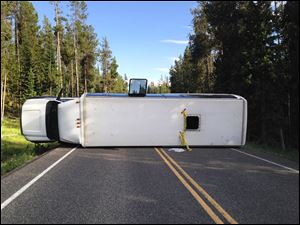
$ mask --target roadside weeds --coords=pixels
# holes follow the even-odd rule
[[[258,144],[254,142],[248,142],[250,143],[246,143],[246,144],[243,148],[250,151],[253,151],[265,153],[269,153],[291,161],[299,163],[299,151],[295,150],[284,150],[280,148],[266,145]]]
[[[25,165],[29,162],[37,158],[45,153],[51,149],[58,147],[59,144],[57,142],[44,144],[35,144],[28,141],[22,136],[20,130],[19,119],[11,119],[5,118],[1,123],[1,176],[20,167]]]

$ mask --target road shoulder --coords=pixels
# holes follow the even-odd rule
[[[16,169],[5,175],[1,177],[1,204],[8,198],[17,191],[38,175],[55,162],[75,146],[70,146],[65,147],[61,146],[63,147],[58,147],[50,151],[45,154],[40,156],[21,167]]]
[[[271,161],[275,163],[285,165],[283,166],[289,167],[296,170],[299,170],[299,162],[293,161],[285,158],[281,156],[275,154],[271,152],[264,152],[253,149],[249,149],[246,147],[242,147],[244,148],[232,148],[246,153],[249,154],[253,155],[257,157],[263,158],[263,159]]]

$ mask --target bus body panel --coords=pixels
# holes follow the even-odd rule
[[[186,130],[185,133],[188,144],[192,146],[240,146],[245,144],[245,137],[246,103],[244,99],[211,99],[189,98],[132,98],[88,97],[84,96],[80,99],[82,124],[81,128],[82,140],[81,144],[86,147],[95,146],[177,146],[181,145],[179,136],[179,132],[184,130],[184,119],[181,113],[185,108],[188,116],[199,116],[199,129],[193,130]]]
[[[58,118],[59,134],[59,138],[61,142],[80,144],[80,119],[79,102],[79,98],[77,99],[72,100],[59,104],[58,107]]]

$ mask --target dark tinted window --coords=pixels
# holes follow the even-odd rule
[[[186,123],[186,128],[187,130],[191,130],[195,129],[195,130],[199,129],[199,117],[197,116],[187,116]]]

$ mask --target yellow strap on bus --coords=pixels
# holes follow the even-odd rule
[[[187,122],[186,123],[187,116],[186,112],[186,108],[180,113],[183,115],[184,121],[184,127],[183,131],[180,131],[179,137],[180,135],[181,144],[186,147],[187,151],[192,151],[192,150],[189,146],[187,142],[185,134]]]
[[[186,120],[187,116],[186,112],[186,108],[180,113],[183,115],[184,121],[184,129],[182,130],[186,131]]]
[[[187,151],[192,151],[192,150],[189,146],[186,139],[185,134],[185,132],[180,131],[180,136],[181,144],[186,147]]]

